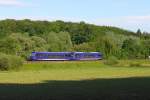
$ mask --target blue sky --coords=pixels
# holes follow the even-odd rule
[[[0,0],[0,19],[4,19],[8,18],[15,19],[26,19],[28,18],[34,20],[47,20],[51,21],[56,20],[73,21],[74,22],[85,21],[85,22],[94,24],[99,25],[108,25],[115,26],[135,31],[139,28],[140,28],[144,31],[146,31],[150,32],[150,8],[149,3],[150,5],[150,0]]]

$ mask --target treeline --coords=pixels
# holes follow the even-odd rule
[[[147,58],[150,54],[150,34],[146,32],[142,33],[139,29],[136,33],[130,31],[114,27],[106,26],[98,26],[90,24],[87,24],[84,22],[77,23],[58,21],[51,22],[47,21],[32,21],[27,19],[25,20],[16,20],[8,19],[6,20],[1,20],[0,23],[0,52],[7,54],[12,55],[20,56],[25,58],[29,57],[29,56],[32,51],[70,51],[74,52],[75,51],[94,52],[94,51],[98,52],[102,52],[104,58],[108,58],[112,56],[116,57],[120,59],[143,59]]]

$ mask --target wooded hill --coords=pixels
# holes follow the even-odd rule
[[[105,26],[95,26],[97,25],[88,24],[84,22],[77,23],[58,21],[51,22],[47,21],[32,21],[27,19],[25,20],[18,20],[9,19],[5,20],[1,20],[0,23],[0,52],[12,55],[16,55],[27,58],[31,52],[34,51],[76,51],[93,52],[95,51],[102,52],[105,58],[114,57],[125,59],[135,59],[139,58],[140,59],[147,58],[150,54],[150,36],[147,32],[142,33],[139,29],[136,33],[131,31],[126,30],[115,27]]]

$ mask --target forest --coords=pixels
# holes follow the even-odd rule
[[[119,59],[147,59],[150,54],[150,34],[147,32],[141,32],[141,30],[140,29],[135,32],[115,27],[109,26],[101,26],[90,24],[88,24],[84,22],[72,23],[74,22],[66,22],[59,20],[51,22],[49,21],[34,21],[27,19],[21,20],[8,19],[4,20],[0,20],[0,52],[4,54],[18,56],[22,57],[26,59],[33,51],[48,51],[52,52],[59,51],[69,51],[76,52],[74,51],[87,52],[100,52],[102,53],[104,58],[106,59],[110,57],[115,57]]]

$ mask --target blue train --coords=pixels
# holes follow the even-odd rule
[[[30,60],[33,61],[71,61],[86,60],[101,60],[102,58],[102,54],[98,52],[32,52],[31,57],[30,55]]]

